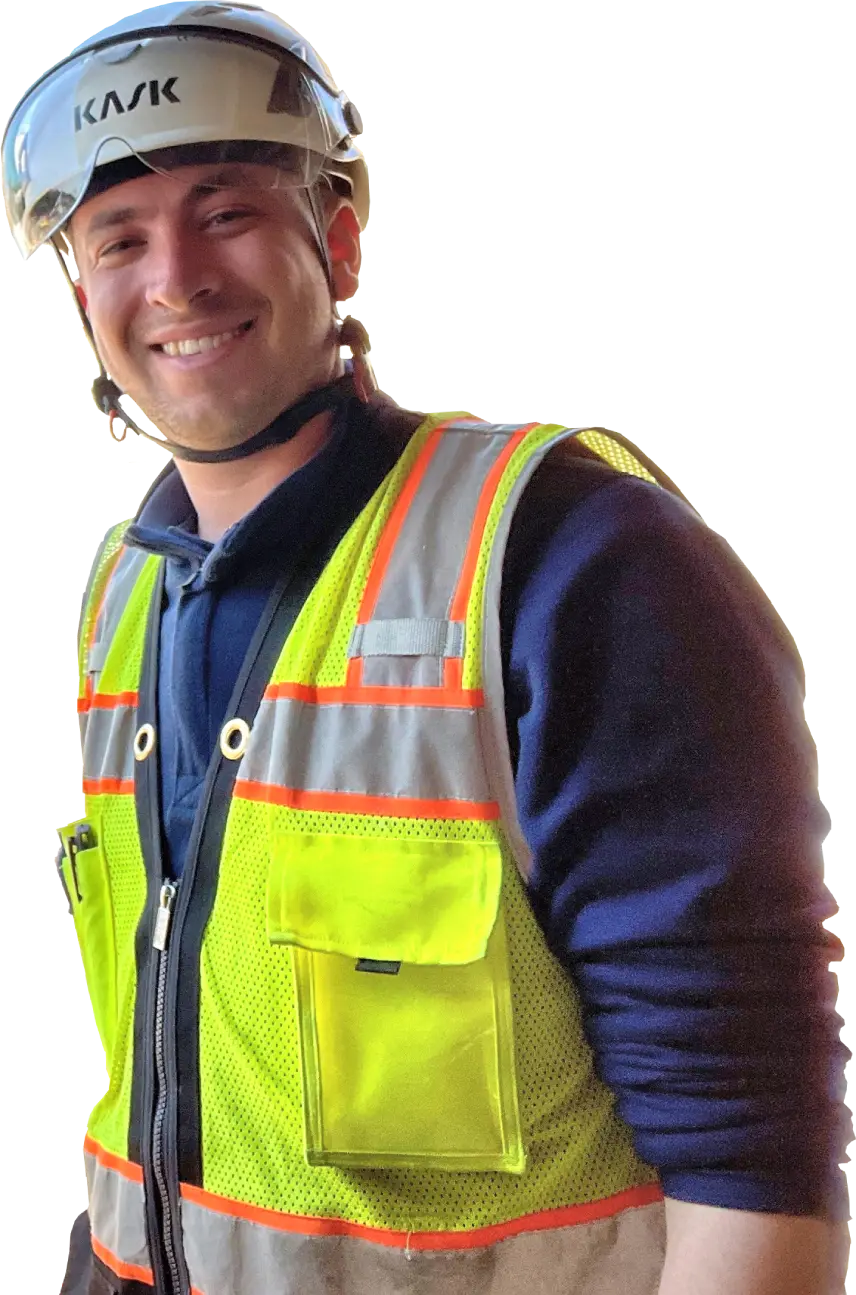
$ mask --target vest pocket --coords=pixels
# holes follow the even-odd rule
[[[116,960],[114,922],[108,871],[100,837],[100,819],[89,817],[58,829],[63,851],[59,866],[72,913],[96,1023],[107,1058],[109,1069],[115,1032],[117,1010],[116,987]]]
[[[525,1164],[517,1100],[512,1011],[504,918],[500,902],[502,859],[496,843],[368,839],[283,833],[277,837],[268,885],[268,932],[270,940],[293,948],[303,1087],[306,1160],[311,1164],[359,1167],[389,1166],[522,1172]]]

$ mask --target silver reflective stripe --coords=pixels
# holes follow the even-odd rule
[[[508,739],[501,652],[500,599],[504,557],[514,513],[526,486],[549,450],[560,442],[578,434],[580,429],[563,429],[531,455],[514,484],[499,521],[492,546],[484,592],[482,647],[482,676],[486,703],[479,713],[481,745],[492,797],[499,803],[505,835],[523,879],[527,882],[532,866],[532,855],[519,823],[513,772]]]
[[[490,471],[519,427],[475,423],[452,424],[444,431],[406,515],[391,555],[371,619],[363,630],[373,635],[373,625],[399,621],[452,623],[447,618],[457,588],[479,500]],[[416,655],[363,653],[362,683],[367,686],[414,687],[440,687],[443,683],[443,659],[463,654],[463,642],[456,653],[450,638],[447,652]]]
[[[92,1152],[85,1151],[85,1160],[89,1194],[89,1215],[93,1239],[123,1264],[150,1270],[150,1259],[146,1242],[143,1182],[132,1179],[100,1162]]]
[[[531,420],[497,420],[454,423],[445,428],[400,528],[369,624],[363,625],[364,633],[373,633],[374,623],[447,621],[469,544],[478,503],[491,470],[514,434],[531,425]],[[400,653],[376,654],[363,652],[363,685],[393,688],[439,688],[443,683],[443,669],[436,664],[436,654],[417,655]],[[558,436],[566,436],[597,425],[593,423],[575,423]]]
[[[96,673],[102,670],[109,646],[109,642],[105,640],[93,643],[90,647],[87,656],[87,671],[90,673]]]
[[[362,685],[373,686],[377,685],[396,688],[406,688],[439,687],[443,685],[444,663],[446,658],[426,655],[417,657],[411,656],[383,656],[362,658]]]
[[[88,712],[83,744],[83,775],[85,780],[104,779],[134,779],[134,762],[133,745],[138,719],[137,707],[123,705],[105,709],[94,707]]]
[[[399,656],[462,657],[464,649],[464,623],[435,618],[431,619],[399,618],[384,620],[377,619],[355,626],[348,648],[348,657]]]
[[[418,1232],[401,1241],[378,1243],[360,1236],[310,1235],[220,1213],[186,1198],[181,1202],[185,1250],[192,1287],[207,1295],[363,1295],[515,1295],[524,1290],[539,1295],[656,1295],[663,1265],[665,1234],[662,1204],[634,1208],[594,1222],[522,1232],[492,1244],[463,1249],[452,1247],[421,1249]]]
[[[148,557],[145,552],[134,548],[124,548],[108,581],[106,592],[96,627],[94,639],[87,656],[87,671],[98,671],[102,669],[109,647],[137,580]]]
[[[423,708],[406,706],[320,705],[292,699],[265,700],[259,709],[238,775],[240,779],[304,790],[482,802],[490,799],[481,760],[477,758],[477,712],[465,709]]]
[[[380,620],[404,618],[425,619],[447,619],[472,528],[476,506],[490,470],[507,445],[509,438],[520,428],[473,424],[453,424],[444,431],[403,522],[388,565],[372,618]]]

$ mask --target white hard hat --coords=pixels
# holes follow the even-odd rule
[[[13,112],[2,143],[3,190],[10,226],[24,257],[60,232],[91,187],[120,180],[136,159],[157,172],[196,162],[264,162],[275,168],[276,185],[310,188],[323,173],[345,186],[363,229],[369,214],[368,173],[362,154],[352,141],[363,130],[359,114],[309,43],[278,17],[248,4],[212,3],[167,3],[135,14],[91,37],[34,84]]]

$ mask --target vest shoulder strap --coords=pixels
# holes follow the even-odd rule
[[[634,443],[619,433],[602,427],[591,427],[579,430],[574,436],[560,442],[551,449],[550,455],[562,459],[581,458],[598,459],[616,471],[641,478],[662,487],[692,508],[691,503],[672,479]]]

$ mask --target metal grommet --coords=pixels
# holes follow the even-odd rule
[[[224,757],[231,760],[238,760],[244,755],[250,735],[250,728],[246,721],[240,718],[234,718],[226,722],[221,731],[220,738],[220,750]]]
[[[147,723],[140,727],[135,736],[133,745],[134,759],[139,762],[143,761],[153,752],[156,742],[156,734],[153,724]]]

